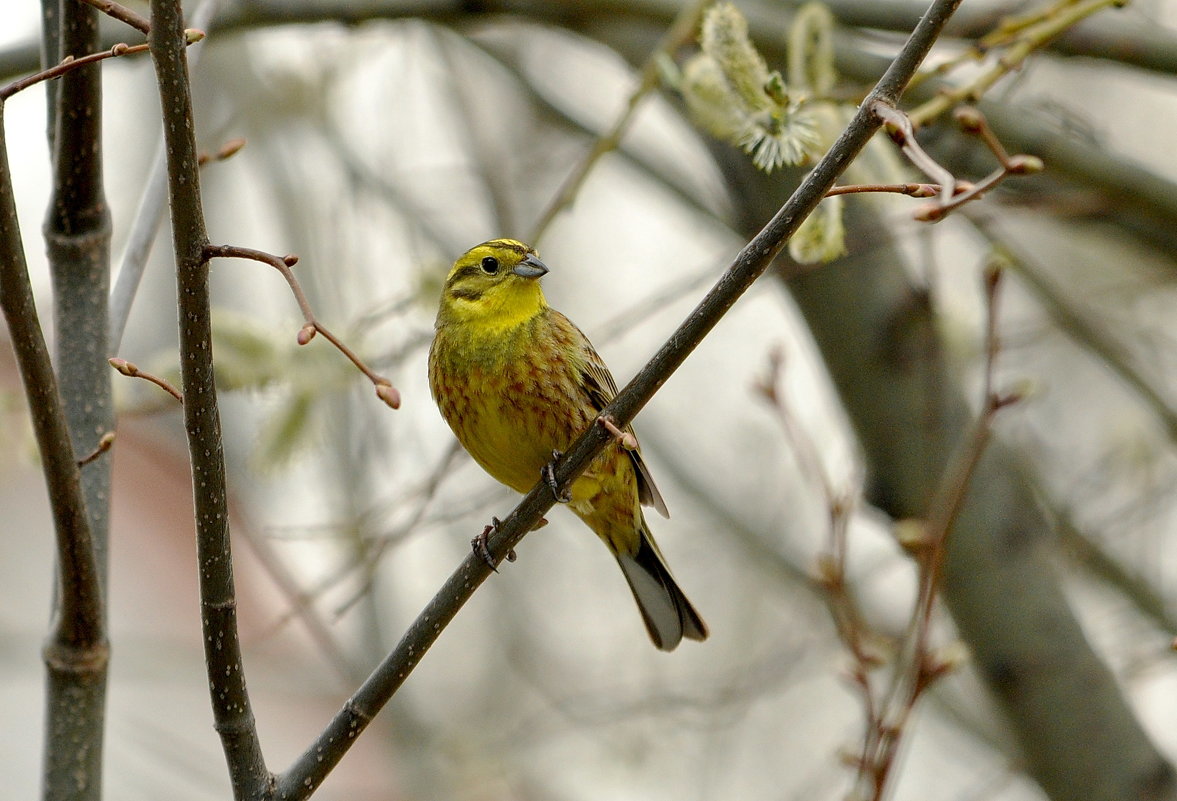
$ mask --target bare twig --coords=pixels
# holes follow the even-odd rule
[[[885,793],[911,713],[922,694],[939,678],[956,667],[960,659],[959,649],[935,650],[930,645],[933,614],[943,581],[943,567],[950,533],[962,507],[972,476],[990,439],[994,417],[1001,408],[1017,400],[1016,396],[1000,396],[995,389],[994,374],[999,348],[997,329],[997,303],[1001,272],[993,267],[985,272],[986,321],[984,337],[985,370],[982,413],[948,465],[931,503],[926,521],[905,521],[900,524],[901,543],[911,551],[919,568],[919,590],[909,625],[890,685],[884,697],[868,710],[868,724],[861,753],[854,761],[858,770],[857,797],[881,801]]]
[[[307,298],[291,268],[298,260],[298,256],[288,255],[283,257],[250,248],[226,245],[206,245],[204,252],[205,258],[243,258],[268,264],[278,270],[287,282],[307,323],[299,330],[298,341],[300,345],[307,345],[316,334],[322,335],[356,366],[375,386],[377,396],[391,408],[396,409],[400,407],[400,394],[392,385],[390,380],[374,372],[344,343],[317,320]]]
[[[984,117],[977,109],[967,107],[957,110],[956,118],[966,132],[979,136],[999,160],[1000,167],[977,184],[956,181],[951,172],[937,162],[921,147],[915,137],[913,124],[909,117],[897,109],[881,107],[877,111],[884,118],[892,138],[900,147],[905,156],[919,169],[939,182],[939,201],[923,206],[914,216],[919,221],[936,222],[965,203],[978,198],[1009,176],[1029,174],[1043,170],[1043,162],[1036,157],[1023,155],[1010,156],[989,127]]]
[[[622,430],[610,416],[603,415],[597,418],[597,423],[609,432],[625,450],[633,450],[637,448],[637,441],[635,436],[632,431]]]
[[[55,79],[84,66],[114,57],[138,54],[148,51],[148,44],[128,45],[124,43],[117,43],[108,50],[77,57],[68,56],[56,65],[13,82],[0,88],[0,102],[4,101],[21,91],[44,81]],[[204,39],[204,33],[195,29],[186,31],[189,45]]]
[[[660,350],[604,411],[622,427],[627,424],[784,248],[787,241],[881,124],[873,109],[875,99],[893,105],[961,0],[935,0],[847,128],[783,207],[737,257],[719,281]],[[295,763],[276,778],[276,796],[290,801],[306,798],[316,789],[405,679],[460,609],[493,570],[480,556],[472,552],[449,578],[391,652]],[[555,502],[550,486],[540,480],[491,535],[487,544],[494,561],[501,561]],[[570,448],[554,469],[558,485],[566,487],[613,438],[610,433],[594,423]]]
[[[109,58],[143,52],[147,50],[146,44],[132,46],[122,43],[117,43],[110,50],[94,53],[80,57],[66,57],[61,63],[8,84],[0,88],[0,101],[6,100],[21,91],[44,81],[55,79],[69,72],[84,66]]]
[[[103,454],[110,450],[115,440],[116,436],[113,431],[107,431],[100,439],[94,450],[86,456],[78,460],[78,466],[83,467],[95,461]]]
[[[918,198],[934,197],[942,191],[942,187],[937,184],[915,183],[907,183],[905,184],[862,184],[834,186],[826,193],[826,197],[860,193],[896,193]],[[960,190],[959,182],[955,189]]]
[[[117,371],[126,376],[140,378],[152,383],[166,391],[179,402],[183,404],[183,394],[164,379],[142,370],[135,364],[119,357],[111,357],[107,362]]]
[[[770,353],[768,373],[754,387],[774,412],[802,473],[819,491],[824,500],[828,515],[827,547],[817,558],[815,575],[812,579],[833,620],[836,633],[852,659],[849,677],[860,694],[868,730],[881,725],[880,708],[870,674],[883,663],[880,649],[874,644],[881,639],[867,623],[848,582],[847,563],[849,555],[849,525],[860,494],[858,490],[837,490],[829,476],[813,440],[799,423],[780,386],[784,355],[779,348]]]
[[[108,655],[98,566],[95,561],[90,525],[82,494],[79,468],[75,457],[50,356],[43,335],[24,256],[12,184],[3,125],[4,104],[0,102],[0,309],[4,313],[28,402],[28,408],[41,457],[54,523],[61,570],[72,578],[61,586],[62,592],[54,622],[54,635],[45,655],[65,665],[68,648],[92,664],[105,663]]]
[[[884,120],[888,132],[910,162],[922,172],[935,180],[940,187],[941,205],[948,205],[956,193],[956,181],[952,173],[924,151],[916,139],[911,119],[903,112],[895,108],[879,103],[876,112]]]
[[[1062,332],[1077,344],[1095,356],[1124,382],[1143,402],[1162,424],[1171,442],[1177,445],[1177,411],[1161,389],[1135,362],[1125,346],[1109,333],[1104,320],[1074,301],[1017,239],[1003,232],[995,219],[966,212],[970,220],[989,240],[997,243],[1012,270]]]

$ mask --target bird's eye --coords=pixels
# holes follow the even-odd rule
[[[486,274],[493,275],[498,272],[500,265],[499,261],[496,257],[490,256],[482,258],[481,264],[481,268]]]

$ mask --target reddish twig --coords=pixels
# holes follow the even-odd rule
[[[77,68],[110,58],[148,52],[148,44],[129,45],[125,43],[118,43],[108,50],[77,57],[66,57],[59,64],[17,80],[0,88],[0,102],[4,102],[20,91],[45,81],[57,78]],[[205,37],[204,32],[189,28],[186,32],[187,43],[192,44],[199,41]]]
[[[378,397],[394,410],[400,407],[400,392],[394,388],[390,380],[374,372],[345,344],[317,320],[308,300],[291,268],[299,260],[296,255],[279,256],[255,249],[229,245],[207,245],[204,249],[205,258],[242,258],[267,264],[278,270],[287,282],[306,322],[298,333],[297,340],[300,345],[308,344],[319,333],[342,353],[373,383]]]
[[[943,580],[943,566],[950,531],[962,505],[972,475],[988,442],[995,412],[1017,399],[1014,395],[998,395],[994,388],[994,366],[1000,349],[996,310],[1001,273],[995,266],[986,271],[986,301],[984,409],[974,429],[948,467],[925,521],[902,521],[897,527],[900,541],[915,557],[919,570],[919,588],[908,629],[895,660],[889,686],[884,690],[872,677],[886,662],[878,645],[881,637],[869,626],[847,579],[848,529],[855,502],[854,494],[836,491],[823,465],[817,448],[796,419],[779,388],[783,359],[779,351],[771,355],[767,377],[756,383],[756,389],[773,408],[803,473],[819,487],[829,511],[828,548],[818,557],[815,581],[820,588],[839,638],[853,662],[848,675],[863,705],[864,731],[860,752],[844,756],[857,773],[855,798],[884,799],[909,718],[920,696],[940,677],[953,670],[961,659],[954,649],[932,649],[930,642],[933,613]]]
[[[244,138],[238,137],[227,140],[215,153],[202,152],[198,153],[197,160],[198,167],[203,167],[210,163],[224,161],[234,156],[243,149],[247,142]]]
[[[924,151],[916,139],[911,121],[906,114],[894,107],[876,101],[873,110],[884,122],[884,128],[911,163],[935,181],[940,187],[940,199],[942,204],[948,204],[956,193],[956,180],[952,173]]]
[[[78,460],[78,466],[83,467],[94,461],[105,452],[109,451],[113,444],[116,436],[113,431],[107,431],[100,439],[94,450],[86,456]]]
[[[1001,271],[992,265],[985,273],[986,326],[984,336],[984,395],[981,415],[947,468],[924,521],[904,521],[899,524],[900,541],[915,557],[919,571],[919,592],[893,680],[879,713],[878,722],[868,728],[861,755],[856,761],[860,785],[867,784],[875,801],[883,798],[910,715],[921,695],[938,679],[956,667],[961,658],[956,651],[937,651],[930,647],[932,618],[943,581],[944,564],[950,532],[960,512],[973,475],[989,442],[996,413],[1019,398],[1016,394],[1002,395],[995,390],[994,372],[1000,344],[997,332],[997,311]]]
[[[941,165],[921,147],[915,137],[913,123],[907,115],[895,108],[876,102],[875,111],[884,120],[887,131],[911,163],[939,183],[939,197],[937,201],[921,207],[914,216],[918,221],[937,222],[953,210],[970,201],[978,198],[1011,175],[1024,175],[1042,171],[1043,162],[1036,157],[1025,155],[1010,156],[1001,144],[981,113],[973,107],[963,107],[956,112],[956,119],[965,132],[980,137],[999,161],[999,168],[975,184],[956,180],[949,170]],[[878,188],[872,191],[904,191],[900,189]],[[926,186],[917,184],[900,186]]]
[[[848,581],[847,564],[849,553],[849,526],[856,503],[857,492],[836,490],[823,463],[817,446],[797,419],[780,388],[784,362],[783,352],[778,348],[770,354],[767,375],[756,383],[754,388],[772,408],[803,474],[820,489],[828,511],[828,542],[825,552],[817,556],[814,581],[834,623],[836,634],[852,659],[849,678],[857,690],[863,706],[866,731],[881,731],[885,722],[884,710],[870,675],[885,662],[881,649],[875,644],[883,639],[869,625]],[[847,760],[861,771],[864,761],[862,757],[848,756]]]
[[[841,195],[861,193],[896,193],[918,198],[934,197],[941,192],[941,186],[937,184],[919,183],[908,183],[904,184],[862,184],[835,186],[826,193],[826,197]],[[957,190],[961,187],[958,183]]]
[[[143,379],[160,387],[171,395],[182,404],[183,396],[181,392],[164,379],[142,370],[136,365],[122,358],[114,357],[108,359],[108,363],[117,371],[125,376]]]

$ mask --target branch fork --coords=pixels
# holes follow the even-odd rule
[[[882,121],[888,134],[915,167],[934,180],[939,188],[938,199],[917,209],[914,219],[926,222],[937,222],[962,205],[978,198],[1011,175],[1030,175],[1044,169],[1043,162],[1036,157],[1027,155],[1009,155],[996,136],[979,110],[970,106],[960,107],[954,116],[964,132],[979,137],[996,157],[1000,167],[977,183],[959,181],[920,146],[910,117],[895,107],[876,100],[871,107]],[[915,184],[902,186],[922,187],[926,185]],[[902,192],[914,196],[920,196],[914,192]],[[896,189],[884,189],[880,191],[903,191]],[[853,188],[843,188],[842,194]],[[870,191],[865,188],[854,191]]]

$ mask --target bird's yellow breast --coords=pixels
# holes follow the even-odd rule
[[[564,450],[592,419],[579,400],[583,395],[567,365],[568,338],[552,328],[549,311],[545,310],[512,327],[459,324],[438,327],[430,354],[430,385],[441,412],[464,447],[492,477],[524,494],[539,480],[541,468],[552,459],[552,450]]]

